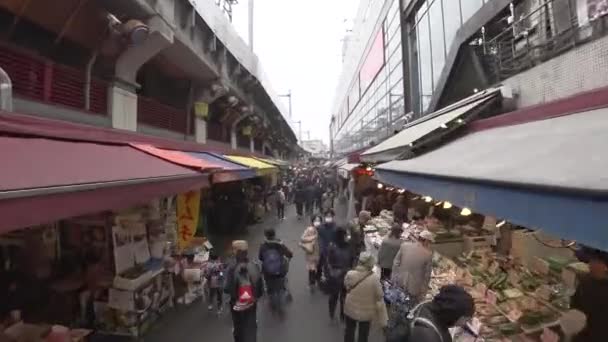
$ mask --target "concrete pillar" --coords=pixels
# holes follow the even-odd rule
[[[218,98],[226,94],[229,89],[219,81],[207,86],[201,86],[196,88],[193,96],[194,106],[195,107],[200,104],[208,106]],[[195,114],[195,121],[194,125],[195,131],[195,142],[202,144],[206,144],[208,135],[208,127],[207,123],[208,117],[212,114],[208,112],[206,116],[200,116]]]
[[[129,47],[124,50],[117,60],[115,67],[115,81],[109,87],[109,94],[108,98],[109,104],[109,113],[111,117],[112,127],[122,129],[134,131],[137,129],[137,96],[135,90],[140,87],[136,82],[137,73],[141,66],[165,48],[171,45],[174,40],[174,31],[159,15],[151,18],[147,21],[150,31],[148,38],[142,43],[138,45]]]
[[[255,153],[255,145],[254,136],[253,132],[250,136],[250,142],[249,140],[250,146],[250,151],[251,153]]]
[[[238,124],[243,120],[248,117],[252,115],[252,113],[247,113],[249,114],[243,114],[231,124],[231,148],[235,150],[238,148],[237,139],[237,132]]]

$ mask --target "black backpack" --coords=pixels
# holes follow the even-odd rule
[[[411,333],[416,326],[423,326],[431,329],[435,331],[438,337],[438,342],[443,342],[443,336],[435,324],[429,319],[419,316],[422,305],[423,305],[429,302],[422,302],[409,311],[404,320],[402,317],[392,317],[393,322],[389,322],[386,335],[386,342],[417,342],[415,341],[410,341]]]

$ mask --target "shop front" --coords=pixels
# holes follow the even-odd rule
[[[401,137],[412,136],[407,144],[384,142],[362,154],[362,160],[372,164],[376,184],[371,205],[365,204],[364,209],[380,209],[364,229],[366,233],[366,248],[376,254],[394,223],[401,222],[395,209],[407,212],[402,235],[403,240],[417,241],[424,230],[432,233],[434,257],[428,298],[437,293],[441,285],[459,284],[475,297],[476,317],[465,329],[455,332],[455,341],[567,341],[561,317],[577,317],[577,323],[596,333],[603,316],[599,317],[596,310],[581,302],[581,296],[592,304],[594,292],[581,292],[582,283],[588,290],[593,278],[588,264],[578,261],[582,250],[597,256],[608,252],[608,233],[605,228],[604,218],[608,208],[608,184],[604,182],[603,171],[607,167],[602,148],[608,143],[606,132],[608,125],[606,105],[587,109],[581,101],[556,107],[552,104],[498,116],[461,127],[457,138],[445,140],[435,134],[444,127],[438,126],[420,138],[415,131],[422,128],[414,126],[401,133]],[[446,127],[458,122],[455,116],[454,121],[444,122]],[[406,199],[398,204],[393,200],[399,197]],[[588,315],[586,323],[578,311]],[[601,298],[596,296],[598,305],[602,305]],[[594,280],[599,285],[605,280]],[[385,283],[389,292],[391,284]]]
[[[221,170],[220,166],[210,163],[187,167],[166,160],[134,146],[18,136],[1,136],[0,141],[0,158],[4,160],[0,180],[0,235],[1,259],[0,284],[3,297],[0,310],[2,333],[18,340],[68,340],[81,341],[99,333],[140,337],[168,309],[173,306],[175,295],[172,273],[176,268],[173,256],[178,255],[194,241],[198,216],[197,194],[210,185],[210,173]]]

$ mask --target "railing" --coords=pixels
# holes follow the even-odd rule
[[[608,31],[608,20],[606,16],[607,12],[600,9],[589,8],[589,18],[579,18],[577,14],[576,1],[568,0],[525,0],[513,9],[513,23],[497,35],[484,41],[485,37],[480,40],[476,50],[481,55],[485,67],[490,73],[493,82],[498,82],[535,66],[559,55],[578,45],[605,35]]]
[[[184,109],[180,109],[160,103],[155,100],[141,96],[138,96],[138,122],[144,123],[154,127],[168,130],[173,132],[185,134],[187,132],[188,112]]]
[[[85,71],[58,64],[44,58],[32,55],[7,46],[0,46],[0,65],[9,75],[13,83],[14,94],[32,100],[65,106],[85,111],[85,92],[84,88],[85,80]],[[89,113],[107,115],[107,82],[92,78],[91,83]]]

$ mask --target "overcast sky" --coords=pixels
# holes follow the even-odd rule
[[[345,20],[352,21],[360,0],[255,0],[254,50],[261,60],[264,69],[277,93],[282,94],[292,89],[293,121],[302,120],[302,136],[304,140],[309,139],[306,132],[310,130],[310,138],[329,142],[329,123],[333,98],[341,68],[342,41],[348,25]],[[247,8],[248,0],[240,0],[234,9],[233,23],[245,41],[248,41],[248,23]],[[296,123],[295,132],[298,136],[298,127]],[[287,109],[287,98],[283,98]]]

